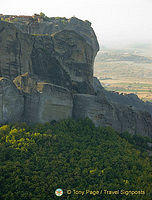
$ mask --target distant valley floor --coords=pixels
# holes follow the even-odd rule
[[[104,88],[108,89],[106,90],[116,91],[120,93],[134,93],[138,95],[138,97],[145,101],[152,101],[152,57],[146,54],[146,52],[144,56],[144,53],[139,50],[134,50],[134,51],[129,49],[124,51],[119,50],[112,50],[100,51],[97,56],[95,63],[94,74],[94,76],[98,77],[100,81]]]

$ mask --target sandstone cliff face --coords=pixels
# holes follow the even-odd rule
[[[111,91],[108,91],[104,90],[104,93],[107,98],[110,102],[124,106],[128,105],[129,106],[133,108],[133,109],[140,110],[144,110],[148,112],[152,115],[152,103],[148,102],[143,102],[141,99],[140,100],[136,94],[123,94],[125,95],[121,94],[121,95]]]
[[[62,27],[59,21],[53,24],[53,22],[32,24],[20,23],[14,25],[14,23],[8,23],[0,21],[0,77],[0,123],[20,121],[25,121],[29,123],[41,123],[48,122],[52,120],[59,120],[71,117],[76,119],[88,117],[98,126],[111,126],[120,132],[127,131],[133,134],[140,134],[152,137],[152,119],[151,115],[148,111],[152,109],[150,104],[145,104],[132,94],[132,97],[116,95],[105,90],[101,85],[98,79],[93,77],[93,68],[94,58],[98,50],[98,45],[95,34],[90,26],[89,22],[84,22],[75,18],[72,18]],[[32,35],[28,33],[41,33],[44,35]],[[40,27],[32,27],[36,25]],[[49,35],[44,34],[49,32]],[[58,29],[56,26],[58,22]]]
[[[98,79],[94,77],[93,82],[93,86],[96,94],[99,99],[104,99],[104,101],[108,102],[111,107],[109,105],[109,109],[107,109],[105,113],[101,115],[103,119],[107,119],[108,118],[109,125],[113,127],[116,131],[122,132],[127,131],[133,134],[142,134],[143,136],[147,136],[152,137],[152,131],[151,133],[152,127],[152,117],[147,108],[146,109],[146,104],[139,99],[138,99],[136,95],[131,95],[130,99],[127,94],[127,96],[123,96],[118,94],[106,91],[101,85]],[[100,118],[99,120],[99,124],[106,124],[105,122],[103,123]],[[96,123],[98,122],[96,121],[93,116],[92,120]],[[116,96],[114,95],[117,95],[117,99],[119,99],[119,101],[117,100],[116,102]],[[110,114],[111,118],[110,119],[108,114]],[[98,112],[100,111],[101,113],[101,109],[99,109]],[[87,105],[91,105],[93,104],[89,104]],[[90,109],[89,107],[88,110]]]
[[[115,104],[118,106],[120,105],[121,107],[126,106],[127,106],[135,110],[141,111],[141,110],[149,112],[152,116],[152,103],[148,102],[144,102],[140,99],[139,99],[137,95],[132,93],[130,94],[119,94],[115,92],[111,91],[108,91],[104,89],[101,85],[99,81],[95,76],[93,79],[93,86],[96,93],[99,92],[103,94],[101,95],[104,95],[110,103]]]
[[[20,22],[14,22],[14,24],[17,28],[18,29],[25,33],[34,34],[51,34],[64,30],[72,30],[77,33],[84,38],[87,43],[93,48],[94,52],[94,56],[96,55],[99,49],[99,45],[95,34],[94,31],[91,26],[91,23],[87,21],[83,21],[75,17],[73,17],[69,19],[63,18],[65,19],[60,18],[58,19],[54,18],[50,18],[48,21],[38,22],[31,21],[29,22],[24,22],[18,23]]]
[[[93,94],[93,89],[92,85],[93,77],[93,72],[94,52],[92,47],[86,43],[84,39],[75,32],[66,30],[55,33],[49,36],[44,35],[42,36],[33,36],[23,33],[16,29],[12,23],[0,22],[0,36],[1,44],[0,49],[1,53],[0,60],[0,68],[1,76],[6,77],[12,80],[16,77],[25,73],[28,72],[34,75],[37,75],[40,81],[45,81],[73,90],[77,92]]]
[[[4,124],[5,123],[12,122],[16,122],[22,120],[23,120],[22,115],[23,115],[24,105],[24,99],[20,92],[15,86],[12,82],[12,81],[6,78],[1,77],[0,80],[0,123]]]
[[[119,132],[123,132],[127,131],[133,134],[142,134],[143,136],[147,136],[152,137],[152,120],[151,115],[147,112],[134,110],[127,106],[123,106],[112,104],[100,96],[89,95],[85,94],[76,94],[74,96],[73,117],[76,119],[89,117],[95,124],[97,126],[110,126],[112,127]]]
[[[73,89],[78,92],[83,93],[93,93],[92,83],[93,81],[93,70],[94,56],[94,52],[91,46],[87,44],[85,40],[83,38],[73,31],[62,31],[52,35],[53,43],[54,44],[55,56],[56,57],[58,61],[70,77],[71,81],[72,79]]]
[[[14,79],[14,83],[18,89],[19,90],[21,91],[24,97],[24,110],[23,117],[26,122],[33,123],[43,123],[48,122],[54,120],[61,120],[67,118],[72,117],[73,101],[72,94],[68,89],[49,83],[44,82],[40,82],[35,76],[30,75],[27,73],[17,77]]]
[[[34,37],[35,41],[32,52],[31,56],[32,62],[32,68],[33,74],[38,75],[39,79],[44,81],[48,81],[54,84],[66,87],[69,89],[72,89],[78,92],[85,93],[93,93],[92,83],[93,81],[93,64],[94,60],[92,47],[88,45],[84,39],[76,33],[72,31],[65,30],[56,33],[50,36],[40,36]]]
[[[12,80],[17,76],[27,72],[28,71],[30,71],[31,61],[30,57],[32,50],[32,46],[33,42],[30,36],[22,33],[15,28],[13,24],[1,21],[0,24],[0,76],[6,77]]]

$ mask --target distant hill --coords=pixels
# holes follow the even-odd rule
[[[105,50],[100,52],[99,52],[97,57],[96,59],[97,63],[99,61],[109,62],[114,61],[112,62],[119,61],[131,61],[137,63],[152,63],[152,57],[151,57],[140,55],[140,51],[138,50],[131,50],[133,51],[129,50]]]

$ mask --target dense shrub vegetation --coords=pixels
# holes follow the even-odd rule
[[[127,199],[131,200],[136,199],[140,199],[150,200],[152,195],[152,162],[143,146],[142,151],[138,146],[138,139],[135,140],[136,142],[129,141],[130,137],[126,133],[124,137],[116,132],[111,127],[103,128],[102,127],[96,128],[94,125],[89,119],[76,121],[69,119],[57,123],[55,122],[47,123],[43,125],[39,124],[31,126],[27,126],[26,124],[4,125],[0,127],[0,200],[43,200],[66,199],[108,199]],[[67,190],[106,190],[145,191],[146,195],[127,195],[127,193],[123,195],[108,195],[104,194],[95,196],[90,194],[82,195],[66,194]],[[56,197],[54,193],[57,188],[62,188],[65,194],[61,197]]]

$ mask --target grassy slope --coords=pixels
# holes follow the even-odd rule
[[[57,123],[48,123],[44,125],[38,124],[32,127],[28,127],[26,124],[10,125],[4,125],[0,127],[0,199],[5,200],[9,199],[14,200],[51,200],[61,198],[55,196],[54,192],[56,188],[62,188],[64,191],[63,199],[102,199],[128,199],[140,199],[150,200],[152,195],[151,189],[152,187],[152,162],[145,150],[146,144],[146,140],[140,137],[133,137],[126,133],[122,136],[109,127],[105,128],[100,127],[96,129],[89,119],[76,121],[70,119]],[[147,193],[144,195],[101,195],[74,195],[72,190],[72,195],[66,195],[67,189],[88,190],[125,190],[143,190]]]

